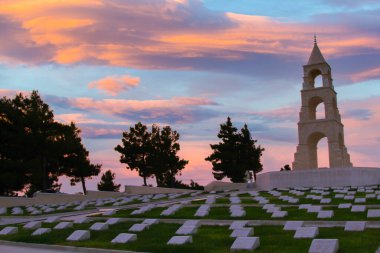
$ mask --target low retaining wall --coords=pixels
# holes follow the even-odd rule
[[[267,172],[257,175],[256,186],[258,190],[269,190],[274,188],[303,187],[322,187],[345,186],[355,186],[378,185],[380,184],[380,168],[356,167],[350,168],[339,168],[317,169],[290,171]]]
[[[36,193],[34,197],[30,198],[24,197],[0,197],[0,207],[24,206],[29,205],[33,205],[62,203],[75,201],[94,200],[100,198],[120,197],[126,193],[115,192],[93,191],[88,191],[86,195],[75,194],[53,193]]]
[[[195,190],[186,189],[168,188],[160,187],[156,187],[140,186],[126,185],[125,188],[125,193],[130,194],[160,194],[177,193],[194,192]]]
[[[233,190],[246,190],[247,188],[247,183],[234,183],[226,182],[214,181],[205,186],[205,191],[209,191],[208,192],[212,191],[216,191]]]

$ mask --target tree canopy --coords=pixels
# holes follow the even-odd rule
[[[114,180],[115,178],[115,173],[112,173],[111,170],[107,170],[101,177],[101,181],[98,183],[97,187],[99,191],[113,191],[118,192],[121,185],[119,184],[115,184]]]
[[[248,171],[252,170],[256,180],[256,173],[262,171],[263,167],[261,161],[261,157],[264,150],[261,146],[256,146],[257,140],[253,140],[246,123],[239,133],[237,128],[233,126],[230,117],[228,117],[226,123],[220,125],[220,130],[217,136],[221,141],[217,144],[210,144],[213,153],[204,160],[212,162],[212,167],[214,179],[221,180],[226,177],[230,179],[233,182],[244,182]]]
[[[84,149],[79,136],[79,131],[73,123],[69,125],[63,124],[54,120],[54,115],[48,104],[44,103],[37,91],[33,91],[29,96],[25,96],[20,93],[12,99],[4,97],[0,99],[0,183],[0,195],[14,195],[18,191],[23,191],[30,196],[36,191],[43,191],[50,190],[55,191],[59,190],[58,177],[69,172],[69,167],[74,168],[79,168],[88,158],[88,152]],[[70,161],[76,155],[76,162]],[[100,169],[99,165],[96,169]]]
[[[180,136],[178,132],[172,130],[170,126],[166,126],[161,129],[156,125],[152,125],[151,132],[148,131],[146,126],[139,122],[134,126],[130,127],[129,131],[123,132],[122,145],[115,146],[115,150],[121,154],[119,162],[127,164],[126,168],[132,170],[137,170],[139,174],[143,179],[144,185],[147,185],[146,179],[149,177],[154,176],[156,179],[157,186],[174,187],[176,181],[175,176],[179,174],[189,161],[181,159],[176,153],[180,150],[180,146],[178,142]]]

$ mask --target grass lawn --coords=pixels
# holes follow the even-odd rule
[[[234,240],[228,236],[232,233],[227,226],[201,226],[193,237],[193,243],[181,246],[170,246],[166,245],[167,241],[173,236],[175,232],[180,226],[180,224],[163,224],[152,225],[148,230],[137,233],[138,240],[127,244],[111,244],[110,241],[120,233],[128,233],[128,229],[134,223],[130,222],[125,222],[111,226],[109,230],[105,231],[91,231],[91,239],[86,241],[76,242],[68,242],[64,240],[75,230],[80,229],[88,229],[91,224],[75,224],[74,228],[61,230],[53,230],[51,233],[39,236],[30,236],[31,231],[20,228],[19,234],[7,236],[0,236],[0,240],[6,240],[47,244],[54,244],[87,247],[113,249],[130,250],[144,252],[170,253],[179,252],[188,253],[192,252],[197,253],[216,252],[227,253]],[[269,253],[302,253],[307,252],[310,246],[312,239],[293,239],[294,231],[283,231],[282,226],[258,226],[254,228],[254,236],[260,237],[260,247],[254,252]],[[367,229],[363,232],[346,232],[341,228],[319,228],[320,233],[316,238],[335,239],[339,239],[340,248],[339,253],[373,253],[380,245],[379,239],[380,231],[375,229]],[[43,227],[52,227],[56,224],[45,224],[44,222]]]

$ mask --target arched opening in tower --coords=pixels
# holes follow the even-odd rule
[[[316,117],[317,121],[319,119],[324,119],[326,118],[325,113],[325,106],[324,102],[322,102],[318,104],[316,108]]]
[[[318,168],[329,168],[329,154],[328,141],[326,137],[324,137],[320,139],[317,145],[317,156],[318,162],[317,160]]]
[[[315,88],[322,87],[323,85],[322,75],[320,74],[319,74],[315,77],[314,82],[314,86]]]

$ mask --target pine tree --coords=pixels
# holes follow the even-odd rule
[[[229,177],[232,182],[236,183],[245,181],[247,171],[253,170],[256,180],[256,173],[262,171],[261,157],[264,150],[261,146],[256,147],[257,140],[253,140],[247,125],[245,124],[239,133],[232,123],[229,116],[226,123],[220,125],[220,130],[217,137],[222,140],[217,144],[210,144],[213,152],[206,160],[212,162],[214,179],[221,180],[225,177]]]
[[[114,149],[121,154],[120,161],[121,163],[125,163],[127,165],[126,169],[135,170],[139,172],[139,176],[143,178],[144,186],[148,185],[147,184],[147,178],[153,175],[152,167],[148,163],[148,158],[150,154],[151,150],[151,138],[150,134],[147,130],[147,127],[140,122],[138,122],[134,127],[130,127],[129,132],[123,132],[122,145],[123,146],[119,145]]]
[[[72,186],[81,181],[83,192],[86,196],[87,192],[86,185],[85,183],[86,179],[90,179],[94,176],[96,176],[100,173],[101,165],[99,164],[92,164],[88,157],[89,153],[82,144],[80,135],[80,131],[73,122],[71,125],[67,127],[67,135],[66,142],[67,153],[64,157],[62,162],[65,175],[70,178],[70,182]]]
[[[240,153],[239,158],[239,162],[244,173],[251,170],[253,171],[255,182],[256,180],[256,174],[263,170],[263,166],[261,160],[262,153],[265,149],[260,147],[260,145],[256,147],[257,140],[252,139],[252,137],[247,125],[245,124],[241,130],[240,137],[240,142],[239,147]]]
[[[121,185],[119,184],[115,184],[114,181],[115,177],[115,173],[112,173],[111,170],[108,170],[102,175],[101,180],[97,185],[97,187],[99,191],[119,191],[119,189]]]
[[[233,126],[229,116],[226,123],[220,125],[220,130],[217,136],[222,141],[217,144],[210,144],[213,153],[204,160],[212,162],[213,169],[212,167],[213,173],[215,179],[221,180],[225,177],[230,178],[232,182],[240,182],[245,179],[241,177],[240,169],[238,164],[239,156],[238,148],[239,136],[237,132],[237,128]]]

